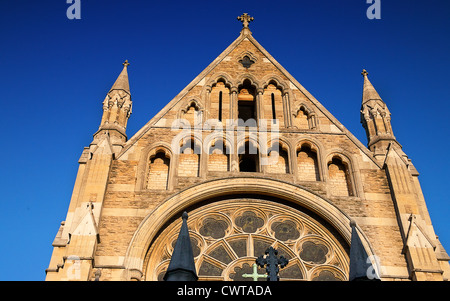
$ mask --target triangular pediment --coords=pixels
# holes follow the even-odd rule
[[[345,135],[354,143],[367,158],[380,167],[380,163],[374,158],[372,153],[351,133],[309,92],[280,64],[270,54],[251,34],[245,34],[241,32],[240,36],[232,43],[211,63],[157,114],[132,137],[126,143],[119,157],[123,154],[152,128],[159,127],[170,128],[174,120],[180,117],[180,111],[186,111],[190,103],[194,103],[203,112],[208,105],[205,95],[219,79],[223,79],[230,89],[236,89],[246,79],[261,89],[265,88],[271,82],[275,82],[284,91],[288,91],[290,108],[283,108],[295,118],[301,109],[314,114],[321,123],[320,130],[331,133]],[[243,59],[249,59],[250,68],[244,68]]]
[[[93,210],[93,205],[90,201],[77,209],[75,213],[74,223],[72,225],[72,229],[70,232],[71,236],[75,235],[86,236],[97,236],[98,234],[97,224],[96,224],[94,215]]]

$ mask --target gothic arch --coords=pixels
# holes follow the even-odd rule
[[[149,162],[151,157],[155,155],[159,152],[164,152],[165,156],[169,159],[172,164],[174,157],[170,144],[163,142],[158,142],[147,146],[142,150],[141,155],[137,168],[137,176],[135,190],[137,191],[141,190],[146,189],[146,183],[147,177],[149,170]],[[167,190],[172,190],[173,168],[169,167],[169,173],[168,177]]]
[[[203,145],[200,137],[194,134],[190,134],[185,136],[178,140],[179,141],[178,146],[176,150],[176,158],[175,163],[177,167],[176,172],[178,177],[200,177],[202,172],[204,163],[202,162],[203,156]]]
[[[209,80],[209,83],[206,87],[206,116],[207,122],[214,126],[218,122],[223,122],[231,117],[231,109],[230,111],[231,99],[232,83],[229,78],[229,76],[222,73],[214,75],[213,79]]]
[[[122,277],[126,280],[134,279],[139,280],[143,277],[144,262],[148,249],[158,233],[169,221],[179,218],[182,212],[196,206],[200,206],[217,196],[247,194],[256,194],[279,198],[294,206],[298,206],[315,214],[327,223],[340,235],[347,245],[350,245],[351,234],[350,217],[328,200],[304,187],[278,180],[253,177],[235,177],[231,178],[213,180],[198,184],[172,195],[149,213],[142,221],[133,236],[127,250],[124,262],[125,271]],[[369,256],[374,254],[371,244],[362,230],[357,226],[363,244]]]
[[[309,180],[322,181],[324,178],[323,172],[324,168],[323,165],[322,150],[323,148],[319,142],[314,139],[308,138],[303,138],[296,143],[295,152],[295,164],[297,172],[297,178],[300,180]],[[305,158],[299,158],[300,155],[304,155]],[[304,163],[308,166],[303,166],[302,163]],[[302,172],[307,171],[306,175]],[[301,154],[301,152],[305,152],[305,154]],[[302,168],[307,168],[303,171]],[[314,168],[314,170],[311,169]]]
[[[317,129],[318,119],[316,116],[316,113],[310,107],[303,103],[300,103],[295,105],[292,112],[293,117],[293,124],[296,128],[303,129]],[[302,123],[297,122],[298,119],[303,116],[306,118],[306,125],[305,123],[302,127]]]
[[[184,101],[179,110],[178,115],[178,121],[184,124],[188,121],[187,125],[192,127],[200,123],[201,125],[204,114],[204,108],[201,101],[198,97],[191,97],[186,101]],[[192,107],[194,110],[193,114],[199,114],[194,117],[198,119],[196,121],[193,116],[188,116]],[[196,122],[195,124],[193,123]]]
[[[288,89],[289,85],[286,83],[287,82],[277,75],[268,75],[270,76],[265,76],[261,81],[261,86],[265,89],[268,85],[272,83],[279,89],[284,93],[288,91]]]
[[[204,146],[205,154],[207,157],[206,163],[208,171],[231,171],[231,155],[234,150],[232,141],[222,133],[215,133],[217,134],[212,134],[206,137],[204,141]],[[217,143],[217,142],[221,142],[218,146],[221,146],[220,150],[217,154],[215,151],[217,147]]]
[[[210,86],[215,83],[221,79],[223,79],[226,83],[230,85],[232,84],[232,79],[231,81],[232,75],[231,77],[228,73],[221,71],[211,75],[207,83],[208,86]]]
[[[224,85],[230,87],[230,91],[232,86],[233,88],[233,81],[231,80],[232,78],[230,75],[224,72],[218,72],[211,76],[206,85],[205,86],[206,88],[210,90],[217,82],[222,81],[226,84]]]
[[[239,169],[240,172],[262,172],[262,168],[261,164],[262,160],[262,155],[261,146],[256,136],[249,135],[242,137],[238,137],[237,148],[236,147],[237,152],[237,156]]]
[[[203,111],[204,109],[204,108],[201,101],[198,97],[191,97],[186,101],[185,101],[180,110],[182,113],[186,113],[191,106],[193,106],[199,111]]]
[[[233,145],[233,141],[230,139],[233,137],[229,137],[223,132],[219,131],[215,133],[214,132],[204,138],[203,143],[203,149],[207,152],[208,152],[211,146],[214,142],[214,141],[221,140],[224,142],[224,147],[228,148],[230,152],[230,153],[234,151]]]
[[[356,196],[358,195],[357,191],[356,178],[354,174],[355,168],[353,161],[351,158],[351,156],[342,150],[330,150],[329,154],[327,155],[325,160],[327,168],[327,181],[332,191],[330,194],[340,196]],[[333,193],[334,187],[332,181],[332,175],[330,169],[331,165],[336,165],[335,169],[343,175],[345,175],[345,179],[347,184],[348,195],[342,195],[342,193]]]
[[[243,73],[245,74],[242,74],[238,77],[236,79],[234,83],[234,86],[238,87],[242,85],[243,85],[245,80],[249,80],[251,85],[255,86],[256,89],[262,88],[262,86],[260,82],[256,77],[251,74],[247,73]]]
[[[293,173],[292,160],[291,149],[292,151],[292,146],[288,139],[286,139],[283,137],[279,137],[270,140],[267,144],[267,150],[262,150],[263,156],[267,158],[267,165],[263,167],[265,171],[279,173],[284,173],[289,174]],[[270,154],[271,151],[276,149],[278,147],[278,154],[282,158],[271,157]],[[282,172],[283,166],[284,165],[285,172]],[[278,161],[274,161],[275,158]]]

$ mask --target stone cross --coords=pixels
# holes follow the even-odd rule
[[[243,27],[246,28],[248,28],[249,22],[253,21],[254,19],[254,18],[250,16],[246,13],[245,13],[242,15],[237,17],[237,19],[243,23]]]
[[[267,255],[264,259],[263,255],[259,256],[256,260],[256,264],[262,267],[266,266],[266,270],[268,275],[268,277],[267,281],[279,281],[279,275],[278,277],[279,267],[284,268],[289,262],[289,260],[282,256],[278,257],[277,258],[278,251],[272,247],[269,247],[265,252],[266,256]]]
[[[128,60],[125,60],[124,64],[123,62],[124,67],[126,67],[130,65],[128,62]]]
[[[361,74],[364,76],[367,76],[368,74],[368,73],[364,68]]]
[[[242,275],[242,277],[247,278],[253,278],[253,281],[258,281],[258,278],[266,278],[269,276],[265,274],[258,274],[257,272],[257,268],[258,266],[255,262],[253,265],[253,273],[251,274],[247,274],[247,273]]]

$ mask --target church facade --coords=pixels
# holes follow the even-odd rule
[[[368,146],[359,141],[255,40],[249,28],[252,17],[245,14],[237,18],[244,24],[239,37],[138,132],[128,140],[125,129],[132,110],[127,61],[103,102],[103,113],[98,130],[89,146],[84,148],[79,161],[79,168],[66,218],[61,224],[53,243],[53,253],[46,274],[46,280],[124,280],[153,281],[162,280],[168,267],[185,211],[190,214],[187,221],[198,280],[248,280],[256,258],[271,246],[290,262],[279,274],[281,280],[349,280],[352,223],[372,264],[366,275],[384,280],[447,280],[450,275],[449,258],[434,231],[418,178],[419,174],[394,135],[387,106],[369,80],[367,71],[363,71],[363,91],[361,109],[361,122],[367,134]]]

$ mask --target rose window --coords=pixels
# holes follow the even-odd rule
[[[254,281],[249,275],[253,273],[255,259],[260,255],[264,255],[265,250],[271,246],[278,250],[278,255],[282,255],[289,260],[289,264],[279,272],[280,280],[324,280],[328,281],[333,280],[341,281],[347,279],[348,271],[348,257],[346,249],[328,228],[307,214],[294,208],[265,200],[249,199],[234,199],[212,203],[189,212],[188,226],[199,280]],[[162,280],[169,263],[181,224],[181,219],[177,219],[167,226],[154,241],[149,250],[145,264],[145,280]],[[265,274],[265,269],[257,267],[257,274]],[[262,276],[256,280],[267,281]]]

